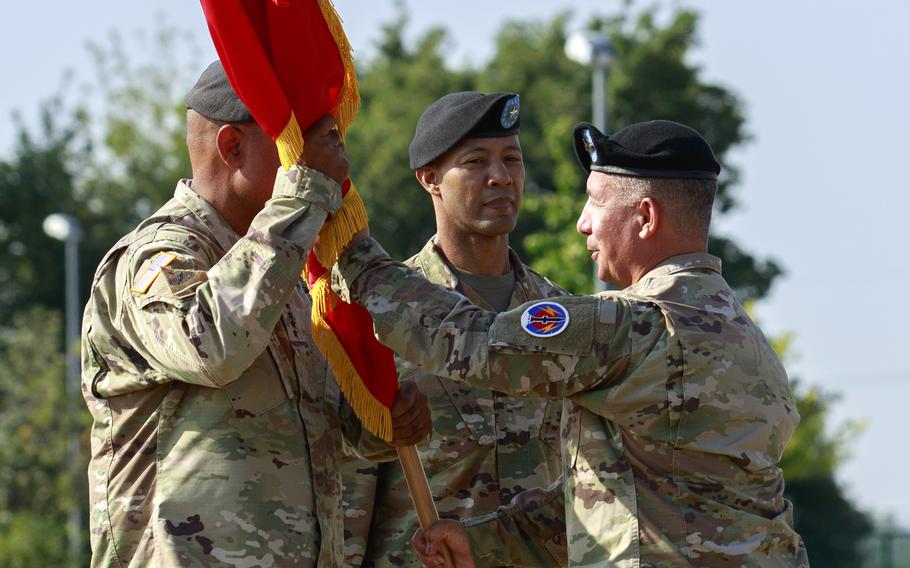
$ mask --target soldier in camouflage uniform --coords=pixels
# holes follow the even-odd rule
[[[338,566],[342,559],[341,483],[338,468],[346,435],[363,453],[390,459],[395,455],[387,445],[365,433],[342,407],[339,388],[310,336],[310,300],[298,276],[325,217],[341,205],[340,181],[347,177],[347,162],[331,116],[321,119],[305,134],[306,146],[300,164],[275,176],[279,164],[275,145],[256,123],[230,87],[220,63],[210,66],[187,96],[187,140],[195,178],[178,183],[173,199],[110,249],[96,272],[83,324],[82,378],[84,395],[94,419],[90,468],[92,566]],[[429,410],[409,386],[397,400],[395,434],[400,443],[416,443],[429,430]]]
[[[456,290],[477,305],[496,313],[533,300],[566,294],[562,290],[524,265],[508,245],[509,234],[515,227],[524,184],[524,167],[518,137],[520,114],[518,94],[461,92],[446,95],[428,107],[418,122],[410,150],[410,164],[422,186],[432,197],[439,232],[407,264],[433,282]],[[511,396],[483,387],[464,385],[436,377],[399,358],[399,376],[413,380],[428,397],[434,421],[431,439],[419,448],[440,517],[457,519],[494,512],[525,489],[546,487],[560,476],[559,431],[560,402]],[[418,522],[399,463],[372,464],[358,459],[343,465],[346,564],[353,566],[412,566],[419,562],[409,542]],[[552,565],[558,565],[562,552],[557,546]]]
[[[547,566],[547,543],[567,532],[569,566],[634,567],[808,566],[806,550],[792,523],[792,505],[783,498],[784,480],[777,462],[799,419],[784,369],[759,328],[752,322],[721,275],[720,260],[704,252],[719,167],[707,143],[694,130],[669,121],[633,124],[608,138],[586,123],[575,130],[576,151],[589,174],[588,200],[578,222],[602,279],[628,288],[592,296],[566,297],[527,305],[497,315],[472,305],[463,297],[433,285],[388,258],[375,241],[366,237],[349,247],[338,263],[338,290],[368,307],[375,319],[377,336],[403,357],[431,372],[473,385],[519,395],[563,398],[562,448],[564,480],[543,491],[527,491],[496,513],[463,522],[441,521],[426,534],[415,534],[414,543],[425,565],[443,565],[436,546],[444,540],[460,567],[511,562]]]

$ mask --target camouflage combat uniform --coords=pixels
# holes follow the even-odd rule
[[[310,301],[298,275],[326,215],[341,206],[339,184],[312,170],[296,167],[277,176],[273,195],[242,238],[237,236],[209,203],[192,191],[190,181],[178,183],[173,199],[113,247],[97,269],[83,323],[82,379],[84,395],[94,419],[90,468],[92,566],[316,566],[340,566],[342,551],[341,487],[338,466],[342,449],[342,430],[359,441],[359,424],[339,419],[339,389],[310,336]]]
[[[523,330],[522,316],[527,306],[497,315],[470,305],[463,297],[433,286],[390,260],[373,240],[366,239],[349,248],[339,262],[339,291],[360,301],[373,313],[378,337],[405,358],[436,374],[514,394],[565,397],[562,428],[564,484],[522,494],[510,508],[466,524],[477,559],[483,565],[507,562],[546,564],[542,543],[566,530],[570,566],[630,567],[723,566],[806,566],[808,562],[802,540],[792,527],[792,506],[783,498],[784,480],[776,463],[799,420],[785,372],[770,345],[736,299],[720,273],[720,260],[703,253],[675,256],[655,268],[630,289],[598,295],[555,299],[570,317],[562,334],[538,338]]]
[[[420,453],[440,516],[444,518],[464,518],[494,511],[525,489],[548,486],[560,476],[559,419],[561,403],[544,399],[517,398],[480,387],[474,387],[435,377],[398,358],[399,377],[415,381],[428,398],[433,417],[432,439],[420,445]],[[418,523],[402,471],[397,462],[378,464],[353,459],[343,466],[346,564],[355,566],[391,566],[415,566],[419,562],[409,543]],[[456,289],[474,303],[488,310],[492,309],[477,291],[459,280],[431,239],[421,251],[405,263],[432,281]],[[534,299],[565,295],[564,291],[523,265],[517,255],[510,250],[510,259],[516,278],[510,309]]]

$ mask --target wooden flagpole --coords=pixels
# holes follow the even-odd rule
[[[397,447],[399,459],[410,493],[413,503],[417,513],[420,526],[425,534],[434,523],[439,520],[438,513],[431,494],[427,478],[416,445]],[[445,560],[445,568],[455,568],[449,549],[443,544],[440,550]]]

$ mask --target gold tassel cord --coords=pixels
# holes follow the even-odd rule
[[[331,0],[318,0],[318,4],[328,28],[338,46],[344,69],[345,81],[339,96],[339,101],[334,114],[342,137],[359,110],[360,102],[359,90],[356,78],[356,71],[353,60],[351,45],[344,31],[341,20]]]
[[[316,280],[310,291],[313,302],[312,317],[312,330],[315,343],[328,360],[345,397],[365,428],[387,441],[391,441],[393,433],[391,411],[373,396],[358,373],[343,346],[326,319],[327,310],[334,308],[342,300],[330,289],[331,270],[343,249],[351,240],[356,232],[367,225],[368,219],[363,200],[352,184],[342,201],[342,206],[333,214],[320,231],[316,251],[319,262],[329,271]],[[360,100],[351,46],[344,32],[340,18],[330,0],[317,0],[325,22],[338,48],[344,69],[344,80],[337,105],[333,112],[342,138],[359,110]],[[276,141],[283,166],[288,169],[298,161],[304,145],[301,131],[293,113],[288,124]],[[308,282],[307,268],[302,274]]]
[[[337,337],[326,321],[325,314],[330,303],[341,301],[332,290],[328,273],[318,279],[310,291],[313,302],[313,338],[318,348],[332,364],[332,368],[344,396],[365,428],[390,443],[393,434],[391,413],[390,409],[374,398],[358,373]]]
[[[275,141],[283,168],[287,171],[298,162],[303,151],[304,142],[301,130],[294,113],[292,111],[288,122],[278,137]]]
[[[357,190],[352,184],[343,199],[342,205],[325,224],[319,234],[319,240],[316,247],[317,255],[321,264],[327,268],[334,266],[341,252],[350,242],[355,233],[367,225],[368,218],[363,201]]]
[[[334,112],[339,131],[343,138],[349,126],[358,112],[360,104],[360,98],[352,52],[352,48],[343,28],[341,19],[330,0],[317,0],[319,7],[327,26],[338,48],[344,71],[344,81],[339,96],[339,100]],[[281,162],[286,171],[298,161],[303,150],[304,142],[300,127],[292,110],[288,123],[276,140]]]
[[[326,312],[342,301],[331,289],[331,272],[327,272],[317,279],[310,291],[313,302],[312,319],[313,338],[320,350],[329,361],[345,397],[365,428],[387,441],[391,441],[392,434],[391,410],[375,399],[357,372],[340,342],[326,320]],[[340,253],[357,231],[366,226],[368,220],[364,204],[356,188],[352,183],[343,199],[342,205],[323,226],[316,249],[321,264],[329,269],[336,263]]]
[[[329,269],[335,264],[343,248],[347,246],[356,232],[367,225],[368,218],[363,201],[353,183],[343,198],[342,205],[325,223],[319,234],[319,239],[315,247],[316,253],[321,265]],[[304,280],[309,282],[308,270],[305,266],[303,273]]]

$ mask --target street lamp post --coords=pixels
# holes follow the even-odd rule
[[[78,245],[83,233],[77,220],[69,215],[54,213],[44,219],[43,228],[47,235],[64,243],[65,251],[65,318],[66,340],[66,410],[69,439],[68,456],[72,485],[75,488],[79,486],[78,480],[81,473],[79,469],[80,437],[73,402],[80,394],[80,368],[78,347],[80,332],[78,285]],[[81,540],[82,528],[81,501],[77,495],[68,515],[68,540],[71,564],[78,567],[81,554]]]
[[[583,65],[588,65],[592,67],[592,121],[595,127],[602,132],[607,133],[607,111],[606,85],[609,69],[613,62],[615,53],[609,38],[605,35],[596,31],[588,30],[573,32],[566,41],[565,50],[567,57]],[[597,265],[592,268],[595,293],[608,289],[606,284],[597,277]]]

